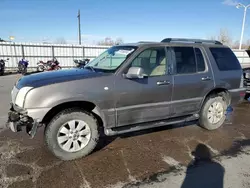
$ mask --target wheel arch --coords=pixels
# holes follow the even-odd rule
[[[223,97],[223,99],[225,99],[228,105],[229,104],[231,103],[231,98],[230,94],[228,90],[224,88],[214,88],[214,89],[208,92],[202,100],[201,104],[201,108],[203,106],[205,101],[209,96],[217,94],[218,95]]]
[[[70,101],[68,102],[64,102],[56,105],[49,110],[46,114],[42,120],[42,124],[43,123],[46,125],[51,121],[54,116],[63,110],[70,108],[80,108],[92,114],[97,119],[99,126],[104,127],[106,126],[105,116],[104,115],[100,108],[95,104],[93,102],[85,101]]]

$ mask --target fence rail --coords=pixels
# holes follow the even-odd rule
[[[9,69],[17,68],[18,61],[22,58],[26,58],[29,62],[29,68],[35,68],[40,60],[46,61],[56,57],[62,67],[71,67],[75,65],[73,60],[77,59],[81,59],[88,58],[93,59],[109,47],[109,46],[85,45],[68,45],[58,44],[24,43],[4,42],[0,42],[0,58],[6,59],[9,58],[9,60],[6,64],[6,68]],[[250,60],[249,55],[246,50],[233,49],[233,51],[241,63],[242,67],[250,67]]]
[[[9,60],[6,64],[6,68],[9,69],[13,68],[17,68],[17,64],[21,58],[26,58],[29,62],[29,68],[33,68],[37,66],[37,62],[41,61],[46,61],[56,57],[62,67],[71,67],[75,65],[73,60],[77,59],[81,59],[88,58],[93,59],[109,47],[110,46],[106,46],[84,45],[85,46],[79,45],[70,45],[48,44],[22,43],[5,42],[0,42],[0,58],[6,59],[9,58]]]

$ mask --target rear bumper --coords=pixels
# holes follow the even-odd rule
[[[246,88],[237,88],[239,89],[235,89],[229,90],[229,91],[231,98],[231,105],[233,106],[238,104],[244,101],[245,96],[246,92]]]
[[[250,80],[246,80],[245,78],[244,82],[244,86],[246,89],[246,93],[250,93]]]

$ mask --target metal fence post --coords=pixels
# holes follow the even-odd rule
[[[54,59],[54,46],[52,44],[51,48],[52,52],[52,59]]]
[[[74,53],[74,45],[72,45],[72,56],[74,61],[74,56],[75,58]]]
[[[24,47],[21,43],[21,48],[22,58],[24,59],[25,58]]]
[[[75,58],[74,53],[74,45],[72,43],[72,58],[73,62],[72,60],[73,63]]]
[[[82,55],[83,55],[82,59],[86,58],[85,57],[85,47],[83,45],[82,49],[83,51]]]

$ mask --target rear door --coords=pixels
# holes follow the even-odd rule
[[[202,101],[204,96],[214,87],[214,83],[213,76],[210,65],[205,57],[205,51],[201,48],[189,46],[185,47],[181,47],[176,46],[171,48],[173,55],[174,71],[173,80],[174,84],[173,88],[172,105],[172,117],[181,116],[197,113],[199,111],[200,105]]]

